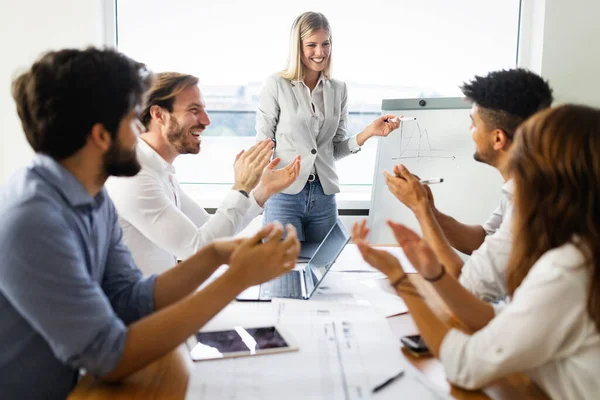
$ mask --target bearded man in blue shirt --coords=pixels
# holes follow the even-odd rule
[[[69,49],[45,54],[13,82],[12,92],[27,140],[36,153],[32,163],[12,176],[0,193],[0,345],[0,391],[2,399],[64,399],[75,385],[81,369],[107,381],[120,380],[176,348],[245,289],[273,278],[293,268],[299,251],[299,243],[292,227],[286,227],[287,237],[283,241],[284,229],[278,224],[267,226],[250,239],[213,242],[165,273],[144,278],[133,262],[130,252],[123,243],[116,211],[103,186],[108,176],[134,176],[140,169],[135,152],[136,139],[143,129],[138,117],[143,96],[151,76],[143,65],[115,51],[89,48],[85,50]],[[227,272],[200,291],[195,290],[222,264],[230,264]]]

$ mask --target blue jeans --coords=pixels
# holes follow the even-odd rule
[[[337,218],[337,206],[335,198],[335,194],[329,195],[324,194],[322,187],[317,177],[314,181],[306,183],[305,187],[301,191],[295,195],[280,193],[271,197],[265,204],[264,218],[265,224],[276,221],[281,222],[284,226],[289,223],[296,227],[299,241],[316,243],[321,242],[335,223]]]

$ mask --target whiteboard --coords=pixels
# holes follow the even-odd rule
[[[410,99],[382,100],[382,113],[408,117],[417,117],[416,121],[402,122],[401,127],[387,137],[379,139],[369,214],[370,242],[376,244],[391,244],[396,242],[390,229],[386,224],[387,218],[402,223],[421,233],[418,223],[413,213],[389,192],[382,171],[393,174],[394,165],[402,163],[413,173],[424,179],[438,177],[443,178],[443,183],[430,185],[433,193],[436,207],[442,212],[455,218],[462,223],[483,225],[499,203],[503,181],[499,172],[494,168],[474,160],[473,156],[475,148],[469,129],[471,105],[461,98],[437,98],[433,99]]]

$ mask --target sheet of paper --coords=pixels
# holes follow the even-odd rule
[[[395,297],[399,297],[395,289],[391,285],[386,277],[360,277],[363,279],[358,279],[362,284],[374,289],[382,291],[386,293]]]
[[[356,245],[352,244],[347,244],[333,266],[331,271],[358,272],[374,272],[379,273],[377,270],[364,261]],[[387,251],[396,257],[400,262],[403,268],[406,273],[413,273],[417,272],[400,247],[374,246],[375,248]]]
[[[445,398],[429,387],[419,374],[401,355],[398,341],[392,333],[386,320],[372,308],[324,301],[310,301],[279,299],[272,301],[272,306],[257,309],[262,316],[269,314],[294,337],[300,348],[298,352],[233,359],[197,362],[189,382],[186,400],[224,398],[231,400],[242,399],[329,399],[336,400],[417,398],[421,400]],[[376,394],[371,394],[372,388],[403,369],[406,375]],[[233,311],[220,314],[214,319],[221,319],[214,324],[225,327],[226,323],[236,323]]]
[[[311,299],[311,300],[326,301],[348,304],[363,305],[370,305],[377,309],[383,316],[388,317],[408,312],[408,309],[402,299],[392,291],[386,291],[385,287],[389,286],[387,279],[373,279],[378,285],[367,285],[362,282],[368,282],[367,274],[355,274],[335,272],[331,271],[325,278],[325,279]]]

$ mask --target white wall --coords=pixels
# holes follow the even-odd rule
[[[0,184],[4,183],[14,170],[30,161],[33,153],[25,139],[10,91],[11,82],[17,71],[29,67],[41,53],[47,50],[69,47],[83,47],[89,45],[101,45],[105,43],[103,0],[0,0],[0,47],[1,51],[0,74]]]
[[[523,19],[521,28],[520,57],[519,64],[541,74],[550,84],[554,91],[556,104],[570,102],[580,103],[600,107],[600,50],[600,24],[597,19],[600,15],[600,0],[523,0]]]
[[[544,33],[544,28],[545,8],[546,0],[521,0],[521,14],[518,61],[519,66],[527,68],[541,75],[542,69],[542,57]]]
[[[546,0],[545,15],[545,28],[542,67],[542,75],[549,80],[555,91],[557,103],[572,102],[581,103],[600,107],[600,0]]]

